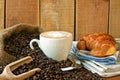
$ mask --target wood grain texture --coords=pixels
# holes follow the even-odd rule
[[[115,37],[120,38],[120,0],[110,0],[110,16],[109,25],[110,23],[109,28],[110,34],[114,36]]]
[[[120,76],[116,76],[112,77],[105,78],[102,80],[120,80]]]
[[[0,0],[0,30],[3,29],[4,29],[4,0]]]
[[[84,35],[87,34],[94,32],[107,32],[108,26],[108,6],[109,0],[76,0],[76,40],[77,40]]]
[[[6,0],[6,27],[8,27],[19,23],[23,23],[35,25],[39,25],[39,0]]]
[[[57,30],[61,30],[68,31],[74,34],[74,0],[41,0],[41,27],[45,30],[43,31]]]

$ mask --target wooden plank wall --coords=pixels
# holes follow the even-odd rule
[[[25,23],[35,25],[39,25],[39,0],[6,0],[6,27],[7,27],[20,23]]]
[[[0,30],[3,29],[4,29],[4,0],[0,0]]]
[[[61,30],[68,31],[74,34],[74,0],[41,0],[41,27],[42,27],[44,31],[55,30]]]
[[[38,25],[42,27],[44,31],[53,30],[63,30],[68,31],[72,33],[75,35],[75,39],[77,40],[84,35],[89,33],[102,31],[103,32],[109,33],[113,35],[115,37],[120,37],[120,26],[119,28],[120,22],[120,0],[0,0],[0,29],[3,29],[11,26],[18,23],[25,23],[29,24]]]
[[[107,32],[108,28],[108,8],[109,0],[77,0],[76,5],[76,36],[77,34],[76,39],[77,40],[84,35],[87,34],[95,32]]]
[[[110,30],[109,28],[110,35],[111,33],[114,37],[119,38],[120,38],[120,0],[111,0],[110,3],[110,15],[109,13],[110,17],[109,24],[110,24],[109,26]]]

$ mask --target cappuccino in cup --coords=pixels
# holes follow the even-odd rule
[[[64,31],[47,31],[49,32],[44,32],[39,35],[39,39],[34,39],[30,41],[30,45],[31,49],[34,49],[33,44],[32,46],[33,42],[36,42],[39,46],[39,47],[47,57],[51,58],[58,61],[65,60],[67,59],[69,52],[72,46],[72,41],[73,37],[72,39],[72,34],[68,32]]]

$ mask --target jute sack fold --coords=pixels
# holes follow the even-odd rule
[[[39,31],[41,34],[42,30],[39,26],[30,25],[26,24],[17,24],[15,25],[0,31],[0,65],[3,64],[14,61],[15,59],[16,61],[16,57],[11,55],[4,50],[4,45],[5,47],[4,42],[4,41],[7,37],[8,38],[12,35],[16,33],[18,33],[23,30],[27,31],[31,33],[34,33],[35,31]]]

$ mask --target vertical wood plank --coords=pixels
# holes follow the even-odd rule
[[[76,40],[77,40],[84,35],[87,34],[94,32],[107,32],[108,26],[108,6],[109,0],[76,0]]]
[[[23,23],[35,25],[39,25],[39,0],[6,0],[6,26],[8,27],[19,23]]]
[[[110,25],[109,26],[110,34],[114,36],[115,37],[116,37],[120,38],[120,0],[110,0],[110,18],[109,23]]]
[[[4,29],[4,0],[0,0],[0,30],[3,29]]]
[[[43,31],[56,30],[61,30],[68,31],[74,34],[74,0],[41,0],[41,27],[45,30]]]

